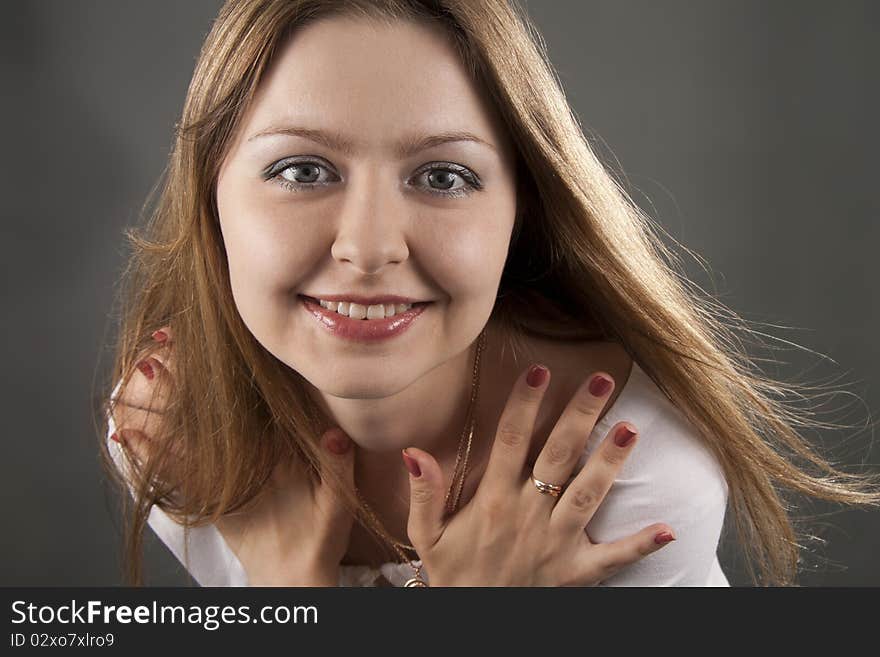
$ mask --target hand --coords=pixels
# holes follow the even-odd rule
[[[216,526],[241,563],[252,586],[337,586],[340,563],[347,549],[354,518],[328,484],[313,486],[302,461],[297,458],[276,467],[265,490],[261,491],[255,503],[243,511],[232,512],[221,517]],[[134,373],[125,389],[118,394],[114,414],[117,439],[126,451],[143,465],[158,441],[159,416],[173,394],[174,364],[171,356],[172,336],[170,328],[162,328],[166,338],[138,363],[139,373]],[[340,428],[333,428],[321,436],[321,443],[328,452],[332,466],[343,480],[353,485],[355,452],[349,439]],[[170,447],[171,459],[160,465],[159,480],[176,483],[182,475],[179,444]]]
[[[411,496],[408,535],[420,557],[431,586],[594,586],[619,570],[664,547],[661,539],[673,540],[670,527],[656,523],[635,534],[610,543],[594,544],[584,530],[611,487],[620,468],[637,441],[635,436],[622,448],[614,440],[629,435],[630,423],[617,423],[590,457],[584,468],[558,497],[539,492],[532,480],[526,462],[537,414],[549,381],[549,371],[536,388],[528,385],[525,373],[518,378],[500,419],[486,471],[471,501],[450,517],[443,517],[447,483],[436,460],[426,451],[408,447],[403,454],[417,462],[417,468],[410,467]],[[533,472],[537,480],[561,486],[569,479],[611,390],[594,397],[585,381],[568,404],[536,460]]]

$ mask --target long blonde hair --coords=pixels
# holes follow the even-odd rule
[[[513,238],[493,313],[516,350],[518,335],[529,334],[564,340],[610,340],[619,342],[697,429],[724,469],[738,539],[753,582],[759,585],[795,584],[801,539],[780,489],[834,502],[867,506],[880,504],[877,479],[873,475],[845,473],[817,453],[795,430],[840,426],[818,422],[786,401],[788,394],[805,400],[804,392],[761,375],[741,344],[758,336],[743,320],[688,281],[675,254],[661,241],[656,228],[594,154],[566,100],[537,30],[515,0],[228,0],[204,44],[192,79],[158,202],[142,230],[126,230],[132,253],[118,292],[119,331],[113,370],[101,398],[110,400],[114,382],[127,382],[136,362],[151,349],[151,332],[165,324],[173,327],[177,390],[162,416],[160,449],[138,469],[132,498],[105,445],[107,408],[102,409],[101,451],[106,470],[124,492],[126,580],[135,585],[142,584],[142,539],[149,508],[155,503],[187,528],[217,521],[220,515],[253,504],[278,461],[296,454],[308,461],[313,478],[323,471],[317,440],[330,422],[309,399],[303,378],[268,353],[245,328],[233,301],[214,197],[218,168],[269,63],[294,30],[317,18],[344,13],[385,20],[428,21],[445,29],[475,83],[487,90],[517,149],[518,209]],[[181,449],[181,477],[163,482],[156,475],[170,457],[172,447]],[[361,523],[364,517],[355,493],[336,481]]]

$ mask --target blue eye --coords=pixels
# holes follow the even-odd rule
[[[273,179],[286,188],[295,189],[300,189],[305,187],[324,186],[330,183],[326,179],[320,180],[322,171],[328,171],[327,167],[314,161],[304,160],[295,162],[285,161],[275,165],[269,173],[269,177]]]
[[[314,159],[291,160],[287,159],[274,164],[265,174],[265,178],[274,182],[291,191],[309,191],[325,187],[339,180],[327,165]],[[414,177],[426,180],[428,185],[415,185],[426,189],[429,194],[450,197],[462,197],[482,189],[482,183],[474,173],[465,167],[449,162],[434,162],[419,168]],[[330,181],[326,176],[322,176],[322,172],[329,173]],[[457,186],[459,180],[462,184]]]

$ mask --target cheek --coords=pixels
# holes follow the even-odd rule
[[[427,269],[436,272],[437,281],[446,286],[451,296],[480,296],[492,293],[497,289],[504,266],[513,224],[513,210],[509,213],[495,206],[482,209],[472,209],[457,216],[449,215],[427,221],[426,225],[432,228],[422,233],[431,240],[424,239],[424,251]]]
[[[261,200],[260,196],[232,186],[222,187],[218,185],[217,203],[223,240],[228,260],[230,283],[236,305],[246,323],[268,319],[269,314],[282,309],[286,297],[291,294],[291,283],[303,279],[312,259],[311,255],[316,247],[311,242],[318,238],[313,232],[299,227],[307,224],[291,218],[289,209]]]

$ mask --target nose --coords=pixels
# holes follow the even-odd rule
[[[409,255],[406,238],[406,232],[409,221],[405,200],[386,176],[382,176],[377,166],[370,172],[358,177],[358,182],[350,186],[337,221],[336,236],[330,252],[336,260],[350,263],[365,275],[379,272],[386,264],[403,262]]]

